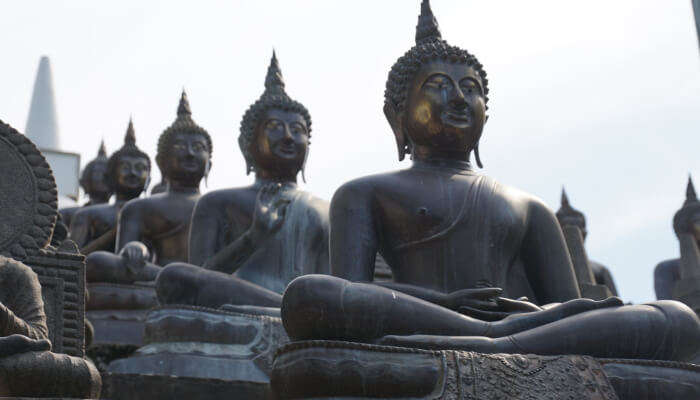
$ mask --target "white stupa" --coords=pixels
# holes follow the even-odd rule
[[[74,205],[79,195],[79,180],[80,154],[61,151],[59,132],[50,62],[48,56],[42,56],[40,61],[34,86],[32,98],[25,131],[25,135],[42,151],[53,171],[57,184],[59,199],[59,208]]]

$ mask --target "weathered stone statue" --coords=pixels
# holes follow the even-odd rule
[[[573,225],[579,229],[581,233],[584,242],[587,236],[586,220],[584,214],[571,206],[565,190],[562,190],[561,202],[561,206],[556,215],[562,228],[568,225]],[[619,296],[612,275],[607,267],[593,260],[587,260],[588,267],[592,273],[594,278],[592,283],[606,286],[609,290],[609,294],[615,296]]]
[[[328,204],[297,188],[297,176],[303,169],[307,158],[311,126],[311,119],[305,107],[287,96],[277,59],[274,52],[265,82],[265,92],[247,111],[242,119],[239,143],[247,164],[247,172],[255,171],[256,181],[250,186],[214,191],[203,196],[196,205],[190,230],[189,263],[171,264],[160,273],[156,288],[160,304],[188,304],[217,308],[224,304],[249,305],[279,307],[282,293],[290,281],[297,276],[312,273],[328,273]]]
[[[136,140],[133,123],[130,119],[122,147],[110,156],[106,164],[106,181],[111,191],[115,193],[115,202],[111,204],[100,204],[80,209],[75,215],[70,226],[70,237],[79,247],[82,253],[86,255],[96,251],[114,251],[117,232],[117,220],[119,212],[126,202],[138,197],[148,186],[151,164],[148,155],[139,149],[136,145]]]
[[[692,360],[700,350],[700,320],[687,306],[677,302],[662,302],[624,307],[617,297],[601,301],[581,299],[564,239],[554,214],[538,199],[498,183],[472,169],[469,160],[472,150],[479,165],[478,145],[486,118],[487,80],[482,66],[473,55],[443,41],[428,3],[424,0],[416,36],[416,45],[397,61],[389,75],[385,95],[385,113],[396,137],[400,159],[410,152],[414,164],[405,170],[362,178],[343,185],[334,195],[330,211],[331,228],[330,249],[332,276],[308,275],[293,280],[285,291],[281,311],[285,328],[291,339],[329,339],[373,342],[420,348],[470,350],[486,353],[577,354],[604,357]],[[371,283],[377,249],[392,269],[395,283]],[[540,308],[533,303],[508,299],[526,294],[518,281],[526,281],[532,289],[530,300],[539,304],[564,302]]]
[[[106,179],[107,165],[107,156],[104,141],[102,141],[96,158],[92,160],[86,165],[81,174],[79,182],[84,191],[90,199],[83,207],[99,204],[107,203],[112,194],[112,190],[109,186]],[[59,210],[65,226],[70,227],[71,222],[74,215],[81,207],[69,207]]]
[[[116,245],[117,255],[106,252],[95,252],[87,258],[88,280],[93,281],[119,283],[131,283],[137,281],[153,281],[160,270],[159,266],[174,262],[187,260],[189,227],[193,208],[200,196],[199,183],[209,172],[211,165],[212,142],[208,132],[193,121],[187,96],[183,90],[177,112],[177,120],[160,135],[156,161],[165,178],[169,183],[167,192],[131,201],[124,205],[119,216]]]
[[[73,281],[68,289],[65,277],[71,273],[73,255],[63,253],[54,259],[57,253],[50,245],[57,216],[57,192],[52,172],[39,150],[23,135],[0,121],[0,213],[0,396],[37,397],[66,397],[93,398],[99,396],[101,381],[96,369],[89,361],[57,352],[73,349],[77,355],[83,356],[82,313],[81,305],[84,294],[81,284]],[[47,286],[56,285],[55,289],[47,288],[46,292],[54,295],[56,302],[48,301],[52,327],[60,332],[50,332],[39,276],[28,266],[29,262],[37,270],[51,269],[52,277],[42,276]],[[57,319],[71,319],[72,332]],[[56,353],[50,352],[52,345],[48,337],[54,337]],[[67,268],[62,270],[56,259],[60,257]],[[71,299],[63,296],[69,290]]]
[[[680,210],[675,214],[673,224],[680,246],[680,258],[664,261],[656,266],[654,274],[655,291],[658,299],[672,299],[682,301],[687,304],[697,312],[700,311],[700,250],[700,206],[691,177],[689,178],[686,193],[686,199]]]

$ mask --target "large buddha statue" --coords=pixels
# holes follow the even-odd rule
[[[156,161],[168,184],[166,192],[143,198],[131,200],[123,206],[119,215],[116,245],[117,254],[106,252],[97,252],[90,255],[87,260],[88,281],[120,283],[131,283],[137,281],[153,281],[162,266],[175,261],[187,261],[189,227],[193,208],[200,196],[200,182],[209,172],[211,165],[212,142],[208,132],[193,121],[187,96],[183,91],[177,111],[177,119],[160,135]]]
[[[188,304],[216,308],[224,304],[280,307],[282,293],[290,281],[297,276],[312,273],[328,273],[328,240],[327,203],[298,188],[297,177],[303,171],[308,154],[311,120],[307,109],[287,95],[277,59],[274,52],[265,82],[265,92],[244,114],[241,124],[239,144],[247,164],[247,172],[255,172],[255,182],[249,186],[214,191],[205,195],[197,202],[190,227],[189,264],[181,263],[168,265],[158,276],[156,289],[160,304]]]
[[[122,147],[110,156],[106,164],[106,181],[111,191],[115,193],[115,201],[111,204],[100,204],[83,208],[76,213],[70,226],[70,237],[79,247],[82,253],[88,255],[96,250],[114,252],[117,229],[117,220],[119,212],[126,202],[138,197],[148,186],[151,164],[148,155],[137,147],[133,123],[130,119]]]
[[[567,194],[563,188],[561,198],[561,206],[556,215],[562,227],[568,224],[578,227],[585,242],[587,235],[587,231],[585,215],[581,212],[571,206]],[[588,264],[593,275],[594,283],[598,285],[603,285],[607,287],[612,295],[619,296],[611,273],[608,268],[604,265],[592,260],[588,260]]]
[[[92,160],[86,165],[81,174],[79,182],[89,199],[87,203],[80,207],[69,207],[59,210],[62,219],[65,226],[70,227],[71,222],[73,217],[77,211],[84,207],[100,204],[107,203],[112,195],[112,189],[108,184],[106,176],[108,160],[104,141],[102,141],[96,158]]]
[[[673,224],[680,246],[680,258],[663,261],[656,266],[654,274],[654,282],[657,299],[666,299],[683,300],[692,307],[700,310],[700,249],[700,211],[700,201],[698,201],[694,186],[691,178],[689,178],[686,191],[686,199],[680,210],[675,214]],[[694,300],[681,298],[686,296],[679,292],[684,292],[688,295],[695,291]],[[687,290],[679,290],[680,286],[686,286]],[[694,291],[691,285],[695,285]]]
[[[384,111],[395,135],[400,159],[410,153],[414,164],[407,169],[358,179],[345,184],[334,194],[330,210],[330,255],[332,276],[308,275],[294,279],[284,293],[281,316],[291,340],[328,339],[373,342],[412,347],[470,350],[484,353],[577,354],[608,357],[690,360],[700,351],[700,320],[686,305],[672,301],[626,306],[616,297],[600,301],[581,299],[564,239],[556,217],[540,200],[476,172],[469,161],[473,151],[480,166],[478,147],[486,117],[488,83],[484,69],[473,55],[443,40],[427,0],[423,1],[414,45],[391,69],[386,87]],[[395,282],[371,282],[377,249],[391,267]],[[512,280],[523,279],[532,290],[529,301],[509,299],[526,293]]]

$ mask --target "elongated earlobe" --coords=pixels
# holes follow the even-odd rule
[[[481,161],[479,151],[479,147],[478,143],[477,143],[474,150],[475,157],[477,165],[479,168],[483,168],[483,165]]]

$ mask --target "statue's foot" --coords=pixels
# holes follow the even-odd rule
[[[26,336],[17,334],[4,337],[0,337],[0,357],[5,357],[26,352],[41,351],[49,351],[51,348],[51,344],[49,340],[45,339],[32,339]]]

